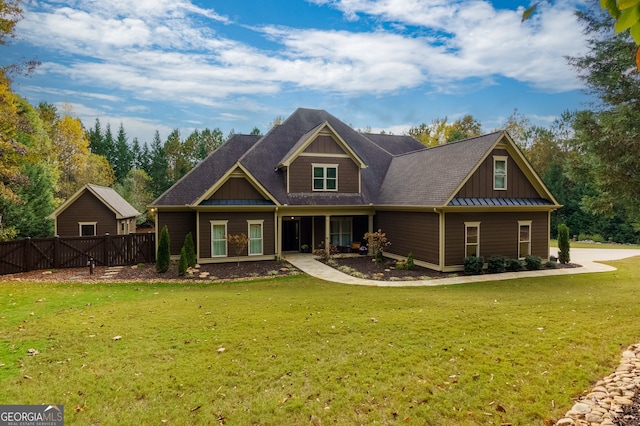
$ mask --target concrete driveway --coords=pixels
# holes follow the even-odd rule
[[[514,279],[555,275],[571,275],[587,273],[603,272],[617,270],[613,267],[597,261],[606,261],[617,260],[640,255],[640,249],[625,249],[573,248],[570,250],[571,262],[583,266],[579,268],[566,268],[510,273],[463,276],[457,276],[449,278],[415,281],[381,281],[357,278],[343,273],[318,261],[311,254],[289,253],[284,258],[298,269],[312,276],[329,281],[346,284],[385,287],[405,287],[451,285],[456,284],[489,281],[507,280]],[[551,255],[557,256],[557,248],[550,248]]]

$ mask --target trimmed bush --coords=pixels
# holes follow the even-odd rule
[[[168,271],[170,264],[170,241],[169,232],[166,224],[161,231],[158,244],[158,249],[156,263],[156,268],[159,273],[164,273]]]
[[[196,263],[196,258],[194,244],[192,234],[188,233],[185,238],[184,244],[185,252],[188,267],[195,267]]]
[[[525,268],[528,270],[537,270],[541,269],[542,263],[541,265],[541,260],[540,258],[536,256],[529,255],[525,257]]]
[[[488,272],[491,273],[504,273],[506,270],[506,261],[505,257],[501,256],[493,256],[489,258],[488,263]]]
[[[185,276],[189,267],[188,262],[188,258],[187,251],[185,246],[184,245],[181,249],[181,251],[180,258],[178,266],[178,272],[180,276]]]
[[[507,259],[505,263],[505,265],[506,271],[513,272],[517,272],[522,270],[522,264],[520,260],[518,259]]]
[[[484,257],[469,256],[464,259],[464,273],[467,275],[475,275],[482,274],[483,267],[484,263]]]
[[[559,247],[558,256],[559,263],[566,264],[570,262],[570,249],[569,228],[564,224],[559,224],[557,230],[558,228],[558,249]]]
[[[557,266],[556,262],[550,260],[546,262],[545,261],[544,267],[547,269],[555,269]]]

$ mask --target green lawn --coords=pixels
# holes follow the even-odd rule
[[[611,263],[620,269],[614,272],[422,288],[382,288],[339,285],[303,276],[228,284],[51,284],[16,282],[0,282],[0,400],[0,404],[64,404],[66,424],[221,424],[371,424],[484,425],[488,424],[539,425],[562,416],[572,405],[572,399],[615,369],[626,346],[640,341],[640,266],[637,258]],[[30,357],[28,349],[36,349],[40,353]]]

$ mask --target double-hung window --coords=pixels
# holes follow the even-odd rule
[[[493,156],[494,172],[493,174],[494,178],[494,190],[507,190],[507,156]]]
[[[313,164],[312,168],[313,170],[313,191],[337,191],[338,185],[338,165],[327,165]]]
[[[480,222],[465,222],[465,257],[473,256],[478,257],[480,252],[479,248],[480,246]]]
[[[254,255],[263,255],[263,220],[249,220],[248,223],[248,235],[249,233],[248,252],[249,256]]]
[[[518,251],[518,257],[523,258],[531,254],[531,221],[519,221],[518,224],[519,234],[518,238],[519,242]]]
[[[224,221],[211,221],[211,253],[212,257],[227,257],[227,220]]]

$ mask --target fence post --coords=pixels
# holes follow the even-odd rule
[[[53,257],[53,268],[55,269],[59,268],[61,263],[60,259],[61,253],[62,255],[60,248],[60,239],[59,235],[54,236]]]
[[[23,254],[23,259],[24,271],[27,272],[31,270],[31,261],[30,257],[31,251],[31,237],[27,237],[24,241]]]
[[[105,266],[114,266],[112,265],[111,264],[111,260],[109,254],[109,249],[110,235],[107,231],[104,236],[104,258]]]

